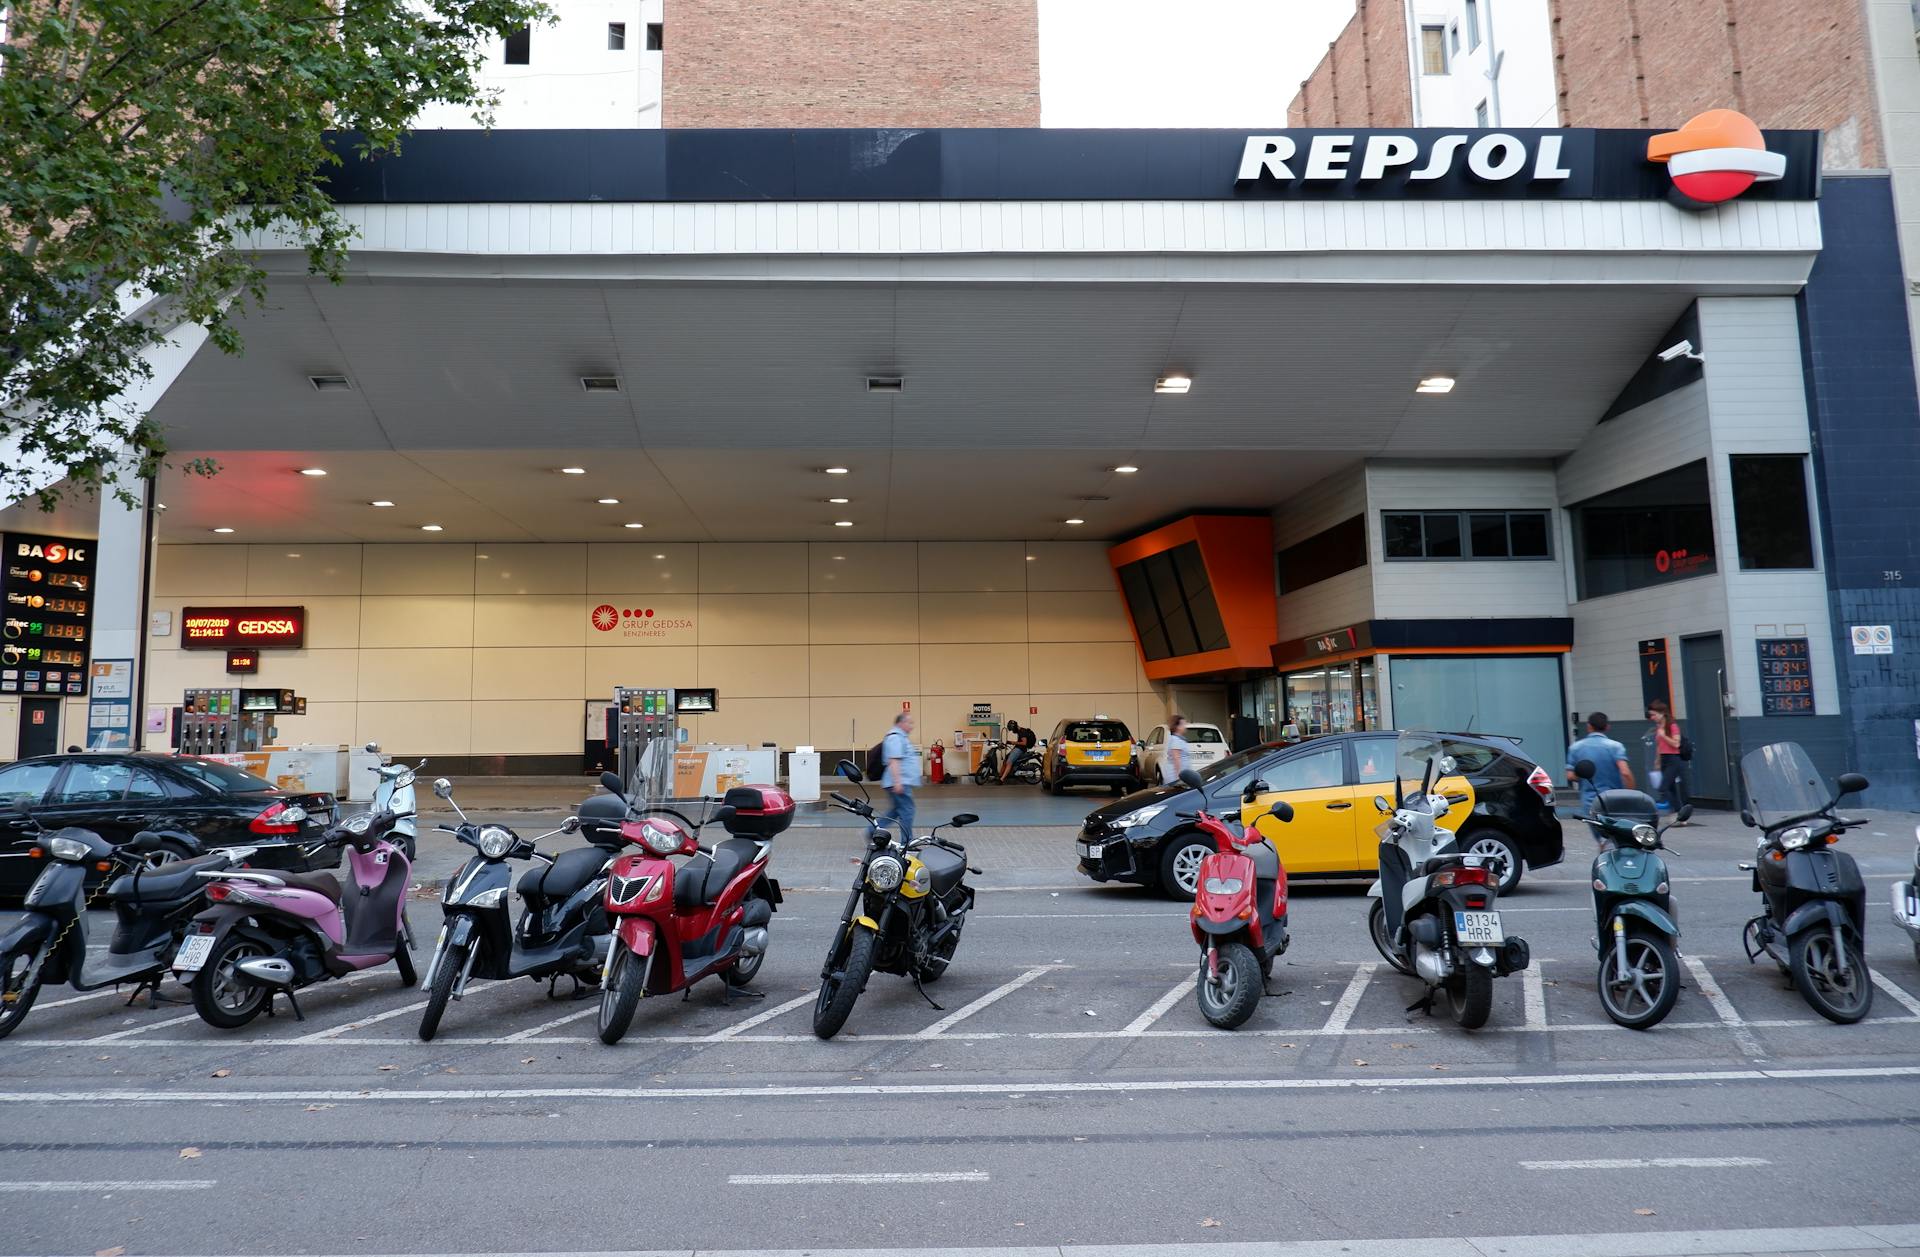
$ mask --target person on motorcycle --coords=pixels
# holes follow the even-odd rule
[[[1003,758],[999,779],[1005,783],[1017,768],[1031,755],[1037,743],[1036,735],[1031,728],[1021,726],[1010,718],[1007,725],[1007,733],[1014,749]]]

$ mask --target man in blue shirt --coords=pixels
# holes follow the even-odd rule
[[[909,841],[915,814],[914,791],[921,782],[921,757],[910,736],[915,724],[910,712],[902,711],[895,719],[893,726],[883,741],[883,757],[886,763],[883,783],[893,797],[893,817],[897,822],[902,841]]]
[[[1599,793],[1608,789],[1635,788],[1635,782],[1623,744],[1608,736],[1609,719],[1605,713],[1596,711],[1589,715],[1587,722],[1588,733],[1569,747],[1567,758],[1567,780],[1579,788],[1583,805],[1589,810],[1593,808]],[[1592,763],[1594,774],[1591,779],[1581,779],[1574,769],[1581,762]]]

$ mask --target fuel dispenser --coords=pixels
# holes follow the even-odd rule
[[[202,688],[185,690],[179,718],[179,751],[188,755],[236,754],[260,751],[271,745],[277,735],[276,715],[297,712],[302,702],[290,692],[272,689]]]
[[[674,764],[679,732],[674,689],[615,687],[612,718],[615,723],[619,773],[631,797],[658,800],[673,798]]]

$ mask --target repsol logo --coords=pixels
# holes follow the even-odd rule
[[[1563,136],[1549,133],[1524,138],[1507,132],[1449,133],[1422,139],[1407,134],[1375,133],[1364,135],[1317,132],[1303,138],[1292,134],[1251,135],[1246,139],[1236,183],[1282,182],[1331,183],[1357,179],[1365,184],[1400,175],[1410,182],[1438,181],[1454,176],[1462,167],[1469,176],[1487,183],[1566,180],[1574,174],[1562,161]]]

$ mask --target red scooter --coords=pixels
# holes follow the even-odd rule
[[[1233,1030],[1249,1019],[1263,993],[1275,959],[1288,948],[1286,873],[1275,845],[1258,830],[1258,821],[1268,815],[1289,823],[1294,811],[1284,799],[1278,800],[1241,835],[1224,820],[1203,810],[1182,815],[1215,841],[1216,851],[1200,862],[1189,924],[1203,954],[1195,994],[1204,1017],[1216,1027]],[[1197,790],[1204,786],[1198,774],[1190,769],[1181,774],[1182,783]]]
[[[766,875],[771,839],[790,825],[795,809],[789,794],[769,786],[738,786],[727,791],[720,806],[702,823],[721,822],[731,836],[710,849],[698,843],[700,825],[670,807],[634,807],[615,773],[603,773],[600,783],[629,806],[621,825],[622,837],[642,851],[617,858],[609,870],[604,902],[615,933],[603,974],[597,1032],[604,1043],[616,1044],[629,1029],[640,999],[684,990],[705,977],[718,974],[730,992],[753,981],[765,958],[772,912],[783,899],[778,884]]]

